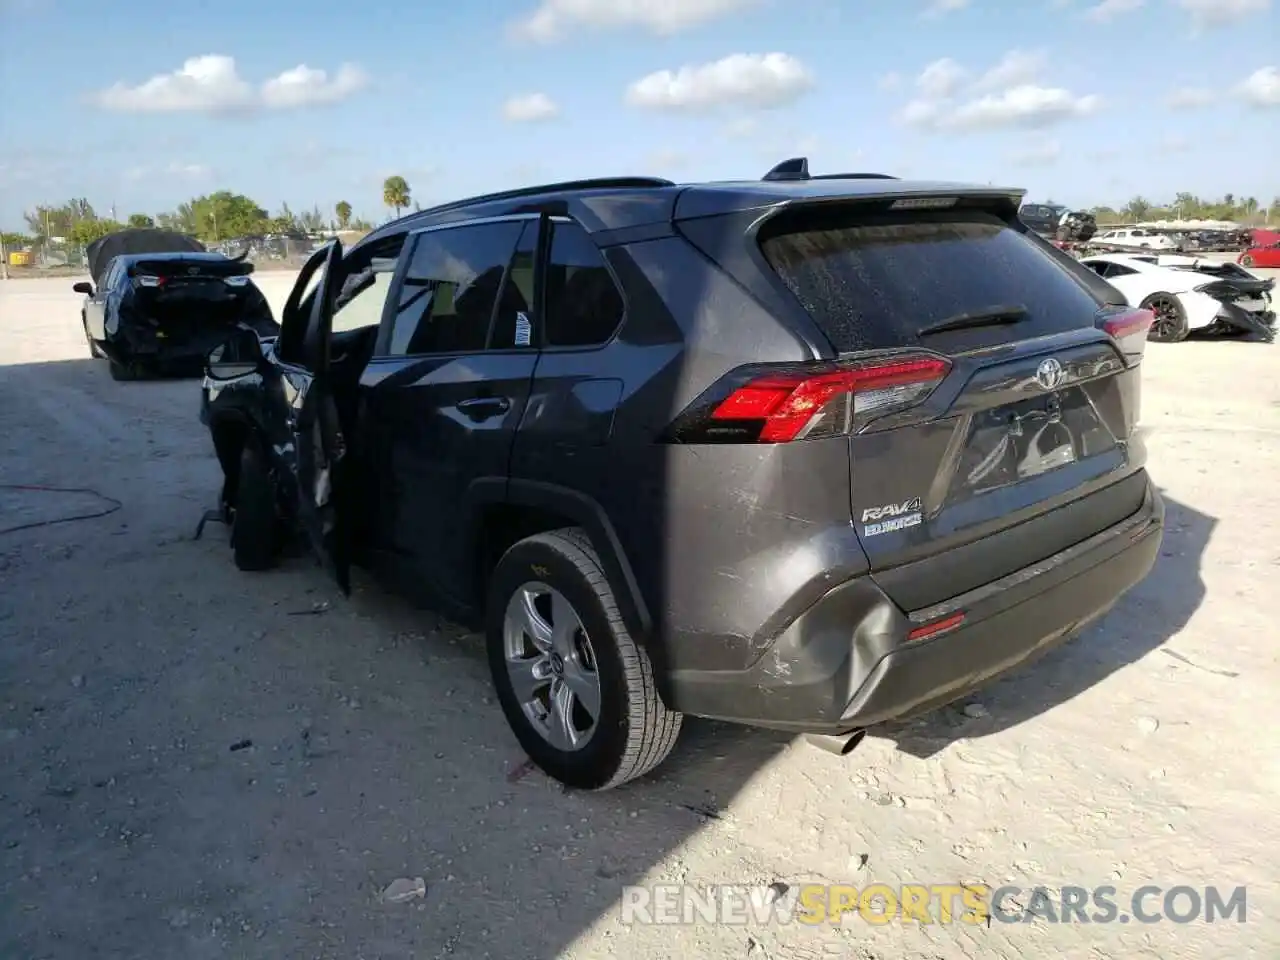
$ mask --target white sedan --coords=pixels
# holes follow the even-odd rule
[[[1193,331],[1213,328],[1243,330],[1270,339],[1274,336],[1275,314],[1270,307],[1270,294],[1275,281],[1261,279],[1232,264],[1221,264],[1177,256],[1105,254],[1085,257],[1081,261],[1123,294],[1129,304],[1151,310],[1156,316],[1148,338],[1157,342],[1175,342],[1183,340]]]

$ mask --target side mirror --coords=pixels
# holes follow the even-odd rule
[[[73,287],[73,291],[83,295],[92,297],[94,293],[93,285],[88,282],[81,281],[74,284]]]
[[[256,372],[263,359],[261,342],[252,330],[242,329],[229,340],[210,351],[206,358],[205,373],[211,380],[222,381],[233,380]]]

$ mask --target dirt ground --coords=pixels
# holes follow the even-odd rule
[[[194,381],[117,383],[86,353],[69,279],[0,282],[0,484],[83,488],[83,493],[0,489],[0,529],[120,506],[108,516],[0,534],[0,956],[17,960],[116,958],[707,958],[711,960],[1082,957],[1178,960],[1280,956],[1279,725],[1274,721],[1280,678],[1274,623],[1280,619],[1280,345],[1211,341],[1149,347],[1143,400],[1154,477],[1168,498],[1168,530],[1157,570],[1098,627],[967,704],[873,736],[845,760],[780,736],[691,721],[674,756],[655,776],[606,795],[568,795],[527,768],[492,696],[479,639],[362,581],[348,601],[303,557],[265,576],[237,573],[221,526],[193,541],[194,525],[215,497],[220,475],[198,418]],[[618,909],[625,884],[799,883],[851,883],[1116,887],[1119,905],[1143,885],[1248,886],[1246,923],[964,924],[626,926]],[[426,898],[384,904],[378,893],[395,878],[424,878]],[[278,307],[289,277],[260,278]]]

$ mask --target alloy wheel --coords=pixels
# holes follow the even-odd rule
[[[1151,331],[1160,339],[1168,339],[1176,336],[1180,327],[1177,304],[1167,298],[1161,297],[1150,301],[1149,306],[1156,317]]]
[[[595,655],[579,614],[563,594],[543,582],[528,582],[513,592],[507,606],[503,626],[504,650],[507,669],[516,701],[534,729],[554,748],[567,752],[580,750],[588,744],[599,720],[602,693]]]

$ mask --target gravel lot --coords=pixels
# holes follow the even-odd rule
[[[86,354],[70,279],[0,282],[0,483],[83,488],[93,493],[0,490],[0,528],[121,506],[107,517],[0,534],[0,956],[7,958],[606,958],[874,958],[1109,957],[1163,960],[1280,956],[1279,726],[1274,719],[1280,669],[1273,625],[1280,617],[1280,346],[1211,340],[1148,348],[1144,404],[1155,477],[1168,499],[1168,533],[1157,570],[1097,628],[969,704],[872,737],[844,761],[779,736],[691,721],[677,753],[657,776],[606,795],[568,795],[526,768],[491,695],[480,640],[361,581],[349,602],[303,557],[266,576],[237,573],[219,525],[194,542],[194,525],[216,494],[219,474],[198,416],[194,382],[116,383]],[[617,908],[624,884],[660,882],[793,884],[805,878],[852,884],[955,883],[1117,887],[1121,908],[1141,885],[1248,886],[1248,922],[883,926],[624,926]],[[399,877],[426,879],[425,899],[380,903],[378,892]],[[266,274],[260,280],[278,309],[290,277]]]

